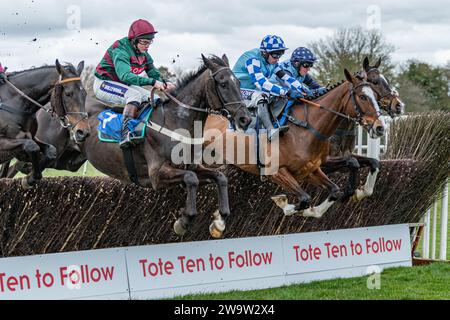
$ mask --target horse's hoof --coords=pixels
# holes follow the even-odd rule
[[[177,235],[181,237],[185,235],[186,234],[188,230],[185,228],[179,218],[174,224],[174,230]]]
[[[361,189],[357,189],[354,194],[352,198],[353,201],[359,201],[363,200],[366,196],[366,195],[365,191]]]
[[[288,200],[286,195],[278,195],[280,196],[275,196],[271,198],[275,203],[276,205],[282,209],[285,209],[288,204]]]
[[[214,239],[218,239],[222,238],[226,227],[224,221],[214,221],[210,226],[209,230],[211,235]]]
[[[27,177],[23,177],[21,180],[21,185],[23,190],[28,190],[32,188],[33,186],[28,183]]]

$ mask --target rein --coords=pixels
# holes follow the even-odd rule
[[[233,118],[234,115],[230,115],[230,113],[224,108],[231,105],[240,104],[241,106],[236,110],[235,114],[242,108],[246,106],[241,101],[229,102],[226,103],[220,93],[216,87],[216,93],[222,103],[222,107],[219,112],[210,108],[204,109],[191,106],[184,103],[180,101],[175,97],[169,93],[165,92],[166,95],[179,106],[189,110],[192,110],[197,112],[201,112],[209,114],[220,115],[225,115],[229,119]],[[214,77],[223,71],[228,70],[232,70],[228,67],[222,67],[215,72],[210,74],[212,79],[214,80]]]
[[[319,108],[343,118],[354,123],[360,123],[362,116],[361,108],[356,101],[354,94],[354,90],[361,86],[370,86],[369,82],[364,81],[356,86],[351,85],[349,98],[348,100],[352,99],[353,106],[357,114],[357,118],[354,118],[348,115],[334,110],[322,105],[303,98],[298,98],[298,100],[305,103],[305,121],[298,120],[292,116],[288,116],[288,120],[292,123],[300,127],[304,128],[308,130],[318,139],[322,141],[328,141],[332,136],[326,136],[321,133],[310,124],[308,120],[308,110],[307,105]]]
[[[61,100],[65,114],[65,115],[59,117],[60,119],[60,123],[63,128],[71,130],[75,127],[82,121],[88,117],[87,112],[67,112],[67,111],[64,105],[63,100]],[[27,95],[8,80],[7,80],[5,76],[5,82],[13,89],[22,97],[29,101],[36,106],[41,109],[48,113],[53,117],[55,112],[53,110],[45,108],[44,106]],[[55,84],[55,86],[60,85],[64,85],[72,82],[81,81],[81,77],[75,77],[69,78],[62,80],[60,75],[59,82]],[[79,114],[83,116],[75,125],[71,124],[67,116],[71,114]],[[12,113],[12,108],[4,109]],[[13,109],[16,111],[20,113],[20,111]]]

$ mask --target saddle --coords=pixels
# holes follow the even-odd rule
[[[121,139],[122,117],[123,107],[109,107],[98,115],[97,119],[100,121],[97,127],[99,140],[106,143],[120,143]],[[149,103],[142,107],[140,110],[137,118],[130,121],[128,125],[131,132],[135,135],[136,139],[143,139],[145,135],[147,124],[157,104],[151,104]]]

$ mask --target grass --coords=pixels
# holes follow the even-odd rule
[[[331,280],[271,289],[243,292],[234,291],[226,293],[198,295],[192,295],[176,298],[176,300],[450,300],[450,264],[442,263],[419,267],[386,269],[381,275],[381,288],[378,290],[371,290],[367,288],[368,277]]]

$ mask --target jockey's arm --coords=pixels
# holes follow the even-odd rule
[[[326,88],[321,86],[318,81],[317,81],[308,74],[309,75],[306,75],[304,83],[311,89],[312,89],[313,93],[317,93],[320,95],[326,92]]]
[[[286,87],[287,87],[291,90],[296,90],[300,93],[304,95],[308,95],[312,94],[308,87],[301,83],[284,70],[283,71],[280,67],[275,70],[275,72],[276,76],[280,79],[282,80]]]
[[[157,79],[149,77],[149,78],[139,76],[131,72],[131,65],[129,61],[129,58],[126,52],[119,49],[116,49],[114,52],[113,61],[115,66],[115,70],[120,80],[124,83],[128,85],[144,86],[151,85],[153,86],[157,80]]]
[[[252,81],[257,88],[262,91],[277,96],[286,96],[288,90],[277,84],[271,82],[268,78],[263,75],[261,68],[261,63],[258,59],[249,59],[246,63],[247,72],[248,71]]]

